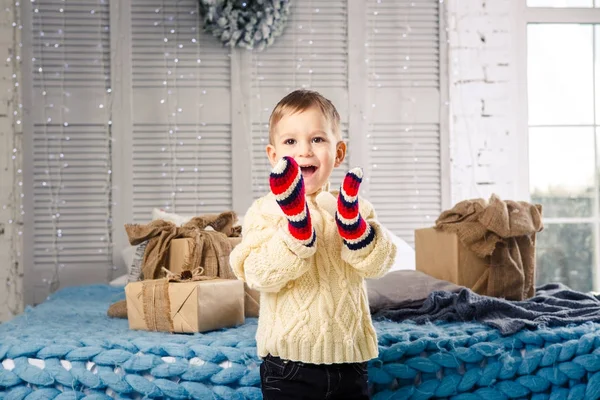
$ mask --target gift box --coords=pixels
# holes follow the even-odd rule
[[[531,297],[535,294],[536,244],[536,233],[543,231],[542,206],[522,201],[504,200],[493,193],[489,199],[473,199],[461,201],[450,209],[442,212],[435,222],[435,230],[422,230],[416,233],[417,264],[419,269],[437,278],[445,279],[470,288],[475,292],[483,295],[514,300],[523,300]]]
[[[167,278],[166,279],[148,280],[129,283],[125,288],[127,308],[127,315],[130,329],[185,333],[204,332],[224,328],[233,327],[244,323],[244,286],[242,281],[225,279],[182,280],[177,282]],[[191,278],[192,272],[186,271]]]
[[[490,257],[481,258],[464,246],[460,241],[457,234],[429,228],[415,230],[415,245],[416,269],[432,277],[467,287],[480,294],[484,294],[486,271],[489,265]]]
[[[200,265],[192,265],[194,257],[193,253],[198,246],[195,240],[191,238],[172,239],[169,255],[168,268],[171,272],[178,274],[187,269],[192,269],[199,266],[203,267],[205,275],[216,274],[221,278],[230,279],[237,279],[230,266],[228,257],[217,260],[217,256],[215,252],[208,251],[203,253],[199,259]],[[259,311],[259,301],[260,295],[257,290],[249,288],[244,282],[244,290],[245,316],[249,318],[254,317],[258,317]],[[241,242],[242,237],[228,237],[227,240],[232,248]]]

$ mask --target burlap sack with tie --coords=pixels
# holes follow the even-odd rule
[[[173,223],[162,220],[156,220],[144,225],[138,224],[127,224],[125,228],[131,245],[136,245],[148,241],[143,259],[142,272],[142,279],[157,279],[163,277],[162,267],[166,267],[169,248],[173,239],[182,238],[193,238],[197,247],[193,252],[194,258],[189,260],[188,270],[202,265],[207,276],[217,276],[227,279],[231,276],[221,276],[220,272],[227,273],[227,267],[221,264],[228,263],[228,258],[232,247],[226,237],[240,237],[241,227],[234,227],[237,217],[235,213],[231,211],[216,215],[207,215],[196,217],[179,228]],[[215,230],[205,230],[210,226]]]
[[[168,258],[171,240],[181,238],[191,238],[193,248],[184,266],[183,270],[193,270],[199,266],[203,267],[203,275],[225,279],[237,279],[233,272],[229,263],[229,258],[232,248],[232,241],[227,238],[238,238],[241,233],[241,227],[235,225],[238,217],[234,212],[230,211],[215,215],[205,215],[194,218],[180,228],[171,222],[156,220],[144,225],[138,224],[125,225],[130,244],[137,245],[147,241],[142,266],[142,280],[159,279],[165,277],[164,268],[168,268]],[[259,309],[259,293],[245,285],[246,317],[257,317]],[[127,310],[125,300],[112,304],[107,313],[110,317],[127,318]],[[205,230],[209,226],[214,230]]]
[[[503,201],[496,195],[492,195],[488,203],[483,199],[466,200],[457,204],[451,209],[443,212],[436,221],[436,229],[456,233],[459,239],[465,247],[480,257],[490,257],[490,265],[473,290],[485,295],[513,300],[523,300],[533,296],[535,288],[535,270],[536,266],[535,253],[536,233],[542,231],[542,205],[523,202]]]

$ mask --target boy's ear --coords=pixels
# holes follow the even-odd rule
[[[336,146],[336,154],[334,167],[338,167],[344,161],[347,149],[346,144],[344,141],[339,141]]]
[[[275,149],[276,148],[272,145],[270,144],[266,146],[266,150],[267,156],[269,160],[272,167],[274,167],[278,161],[277,156]]]

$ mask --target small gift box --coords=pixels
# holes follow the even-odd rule
[[[213,278],[202,276],[202,267],[192,271],[184,271],[180,274],[174,274],[167,271],[167,279],[147,280],[129,283],[125,288],[127,304],[127,313],[130,329],[185,333],[203,332],[240,325],[245,322],[244,309],[244,285],[242,281],[236,280]]]

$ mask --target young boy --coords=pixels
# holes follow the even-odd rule
[[[357,167],[346,174],[340,193],[329,192],[328,181],[334,167],[338,167],[345,158],[346,146],[341,137],[339,114],[331,102],[316,92],[299,89],[289,94],[277,104],[270,118],[270,143],[265,150],[273,168],[270,178],[271,193],[255,201],[245,215],[241,242],[231,253],[230,260],[235,274],[261,293],[259,323],[256,337],[258,355],[264,359],[260,371],[264,399],[368,399],[366,361],[378,356],[377,338],[371,319],[363,279],[383,276],[393,264],[396,248],[377,221],[372,205],[357,195],[363,171]]]

